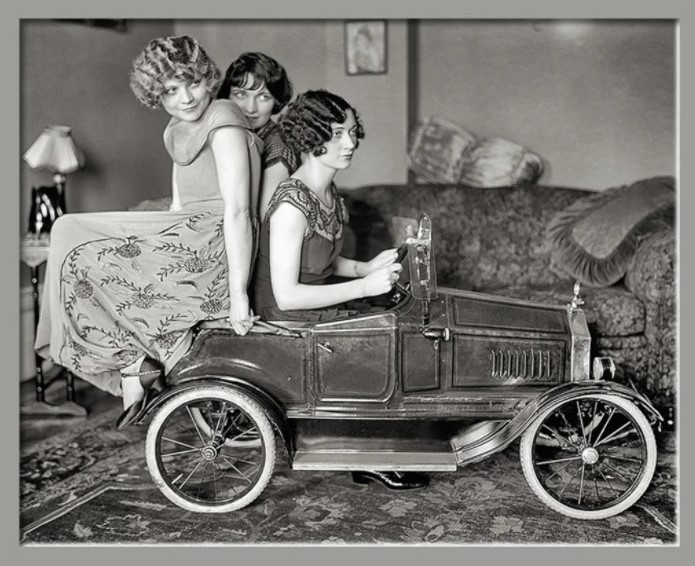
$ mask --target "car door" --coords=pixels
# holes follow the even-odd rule
[[[316,408],[342,406],[370,410],[386,404],[393,395],[396,383],[395,362],[396,334],[396,316],[392,313],[380,313],[373,315],[365,315],[345,320],[316,324],[312,332],[312,356],[310,372],[313,376],[311,392]]]

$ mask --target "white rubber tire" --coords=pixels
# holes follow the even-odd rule
[[[529,485],[536,495],[549,507],[558,512],[571,518],[587,520],[599,520],[619,514],[626,510],[639,500],[650,485],[655,470],[657,459],[657,451],[655,438],[651,425],[640,409],[632,402],[624,398],[608,394],[587,394],[570,400],[554,404],[545,409],[526,430],[521,437],[520,450],[520,456],[523,472]],[[639,427],[645,441],[647,457],[644,470],[636,485],[628,496],[614,506],[598,510],[581,510],[562,504],[544,489],[536,474],[533,459],[533,453],[534,441],[536,434],[546,417],[563,404],[577,401],[582,399],[597,399],[612,403],[622,409],[632,417]]]
[[[178,506],[189,511],[203,513],[225,513],[238,510],[248,505],[256,499],[266,487],[271,478],[275,466],[276,444],[272,425],[260,405],[246,394],[225,386],[207,385],[188,390],[170,399],[157,411],[148,428],[145,448],[147,465],[153,482],[166,498]],[[205,398],[210,398],[229,402],[239,407],[253,420],[260,433],[264,447],[265,457],[260,474],[254,486],[240,498],[223,504],[207,504],[193,502],[183,497],[164,480],[158,464],[156,445],[159,431],[169,415],[183,404]]]

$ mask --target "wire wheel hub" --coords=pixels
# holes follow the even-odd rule
[[[582,460],[587,464],[592,465],[597,463],[599,459],[599,453],[595,448],[591,447],[587,447],[581,452]]]
[[[207,445],[201,449],[201,456],[204,460],[209,461],[214,461],[217,457],[218,451],[213,445]]]

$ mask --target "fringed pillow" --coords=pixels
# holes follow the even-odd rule
[[[541,177],[544,171],[544,162],[539,155],[516,143],[502,138],[491,138],[481,140],[470,146],[463,159],[460,182],[466,185],[481,188],[487,188],[517,186],[523,183],[533,184]]]
[[[408,156],[409,168],[420,177],[428,181],[441,184],[462,184],[479,188],[487,188],[516,186],[523,183],[535,183],[544,172],[544,162],[539,155],[514,142],[500,138],[493,138],[477,140],[475,136],[459,125],[439,116],[430,116],[416,129],[412,138]]]
[[[454,184],[459,182],[463,165],[463,156],[467,149],[475,140],[475,136],[457,124],[438,116],[431,116],[418,126],[413,137],[410,150],[408,155],[409,167],[412,171],[422,178],[435,183]]]
[[[640,237],[664,226],[672,225],[675,199],[675,181],[673,177],[656,177],[590,195],[579,199],[553,217],[547,228],[547,235],[552,244],[551,259],[553,267],[592,287],[608,287],[623,278],[637,248]]]

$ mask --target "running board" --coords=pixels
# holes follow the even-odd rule
[[[294,455],[291,465],[292,470],[338,470],[342,471],[355,470],[408,471],[450,472],[457,470],[456,455],[451,452],[386,452],[364,451],[330,451],[324,450],[318,451],[298,450]]]

